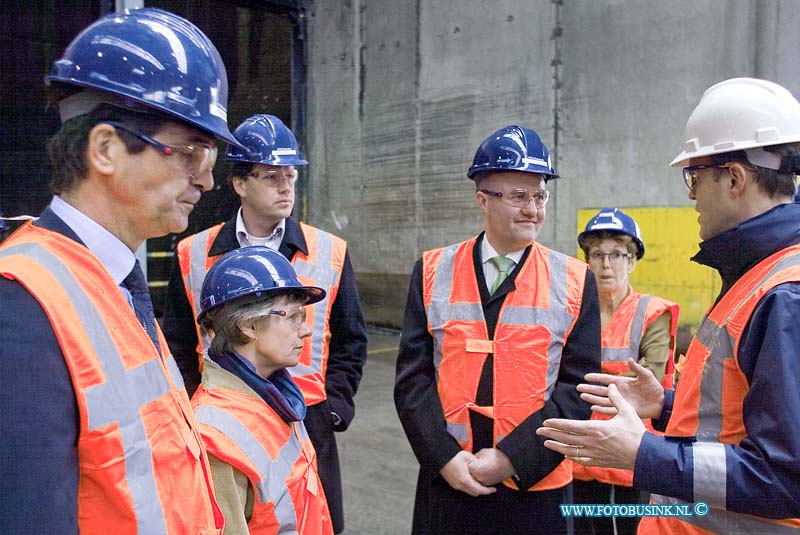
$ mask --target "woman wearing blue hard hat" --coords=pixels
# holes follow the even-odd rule
[[[678,305],[662,298],[636,292],[629,283],[629,276],[635,268],[637,261],[644,256],[645,249],[639,228],[633,218],[616,208],[604,208],[589,220],[585,229],[578,237],[578,242],[597,281],[601,315],[602,369],[604,373],[630,374],[627,359],[631,358],[651,370],[666,388],[672,389],[674,349],[679,309]],[[648,495],[632,488],[633,474],[630,470],[591,467],[573,464],[575,503],[647,503]],[[636,533],[639,517],[588,518],[575,518],[575,534],[615,533],[620,534]],[[592,419],[604,419],[609,418],[593,412]]]
[[[283,255],[266,247],[254,246],[235,250],[223,256],[209,271],[203,284],[198,322],[213,335],[202,374],[202,383],[191,400],[209,456],[216,495],[225,516],[225,533],[263,534],[289,531],[304,534],[332,534],[329,511],[317,471],[316,455],[303,423],[306,407],[303,395],[286,369],[297,364],[305,340],[312,332],[305,322],[305,306],[320,301],[327,293],[321,288],[301,285],[290,263]]]

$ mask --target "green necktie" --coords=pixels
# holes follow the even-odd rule
[[[495,292],[506,278],[509,272],[515,264],[513,260],[504,256],[495,256],[489,260],[499,269],[499,273],[490,290],[491,295]]]

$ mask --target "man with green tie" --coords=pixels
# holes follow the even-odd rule
[[[571,465],[544,447],[534,431],[546,419],[558,414],[586,420],[591,413],[575,388],[585,374],[600,367],[600,317],[595,278],[584,263],[537,244],[549,195],[545,183],[557,177],[548,151],[535,130],[511,125],[492,133],[478,148],[467,176],[475,182],[477,204],[483,215],[484,231],[468,241],[423,253],[412,273],[397,365],[395,401],[400,419],[420,465],[412,533],[529,533],[534,528],[544,533],[571,533],[571,522],[561,516],[558,504],[571,502]]]

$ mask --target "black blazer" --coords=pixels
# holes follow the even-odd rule
[[[407,301],[398,359],[395,389],[395,404],[408,439],[421,466],[435,474],[462,449],[456,440],[448,433],[437,389],[433,356],[433,340],[427,328],[427,319],[422,296],[422,263],[419,259],[413,269]],[[591,406],[580,399],[576,387],[586,373],[600,371],[600,313],[595,279],[591,271],[587,271],[580,314],[563,348],[561,364],[554,392],[542,409],[531,415],[497,445],[510,459],[518,475],[521,488],[528,488],[548,474],[563,460],[563,456],[542,446],[545,439],[534,433],[546,418],[589,419]],[[473,259],[489,334],[493,336],[502,302],[507,294],[515,288],[514,281],[519,270],[514,270],[493,295],[489,294],[482,270],[480,255],[481,234],[476,240]],[[475,451],[492,445],[492,421],[473,412],[471,416]],[[482,404],[491,406],[493,387],[492,358],[491,354],[484,365],[476,399]],[[525,262],[529,253],[529,247],[520,262]]]

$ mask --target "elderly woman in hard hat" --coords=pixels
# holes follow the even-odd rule
[[[282,254],[265,247],[255,246],[235,250],[223,256],[208,272],[202,288],[199,323],[214,335],[202,373],[202,384],[191,400],[209,456],[216,496],[225,517],[225,534],[259,534],[293,532],[304,534],[332,534],[329,512],[317,470],[315,453],[303,424],[306,408],[303,396],[286,369],[297,364],[305,340],[311,333],[305,322],[305,306],[325,298],[324,289],[300,284],[292,267]]]
[[[637,261],[644,256],[645,249],[638,226],[633,218],[616,208],[604,208],[590,220],[584,231],[578,237],[578,242],[597,281],[601,314],[602,369],[605,373],[628,374],[628,359],[632,358],[651,370],[666,388],[672,389],[673,362],[679,305],[658,297],[637,293],[630,284],[629,276],[635,268]],[[632,471],[615,469],[583,466],[576,463],[573,469],[575,503],[610,504],[646,503],[647,495],[632,488]],[[575,518],[576,534],[612,533],[623,534],[635,534],[639,518],[633,517],[587,518]],[[592,419],[601,419],[605,417],[593,412]]]

